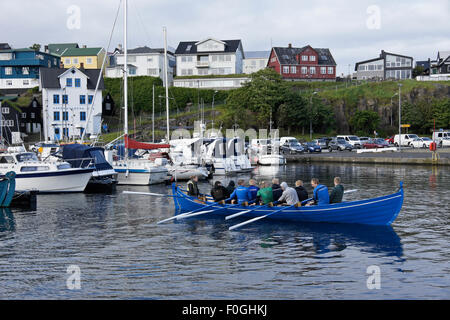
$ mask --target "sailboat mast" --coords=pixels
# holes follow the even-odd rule
[[[165,68],[164,66],[165,72],[165,81],[166,101],[166,118],[167,116],[166,123],[167,131],[166,135],[167,139],[167,143],[169,143],[170,139],[169,118],[169,106],[168,85],[168,71],[167,50],[167,32],[166,27],[163,27],[164,39],[164,58]]]
[[[126,161],[128,157],[127,141],[128,137],[128,84],[127,77],[128,69],[127,71],[128,66],[127,55],[127,0],[124,0],[124,56],[124,70],[123,68],[124,82],[124,124],[125,146],[125,154],[124,154]]]

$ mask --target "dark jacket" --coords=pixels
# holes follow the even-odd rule
[[[301,202],[308,199],[308,193],[306,189],[302,186],[297,186],[299,187],[295,187],[295,189],[297,193],[300,203]]]
[[[228,196],[232,194],[233,193],[235,189],[235,185],[234,181],[230,181],[227,187],[226,187],[228,194]]]
[[[280,185],[278,184],[274,184],[272,185],[273,197],[273,201],[278,201],[278,200],[281,196],[283,194],[283,190],[282,190]]]
[[[344,192],[344,187],[340,184],[336,186],[335,186],[332,191],[329,198],[330,200],[330,204],[333,203],[341,203],[343,198]]]
[[[196,197],[198,197],[200,194],[198,187],[197,182],[190,180],[189,180],[187,184],[188,191],[188,195]]]
[[[211,189],[211,194],[215,201],[218,202],[227,199],[229,196],[228,192],[226,188],[220,185],[221,186],[216,186]]]

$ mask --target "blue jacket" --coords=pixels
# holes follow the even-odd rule
[[[325,186],[320,184],[314,189],[313,194],[313,198],[318,205],[326,205],[330,203],[329,198],[328,188]]]
[[[248,187],[248,198],[250,202],[256,201],[257,197],[257,194],[259,190],[259,187],[253,185]]]
[[[247,187],[242,186],[238,186],[233,192],[230,196],[226,201],[229,201],[236,197],[237,197],[238,201],[238,204],[242,204],[244,202],[249,202],[249,188]]]

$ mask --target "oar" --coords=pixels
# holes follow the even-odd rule
[[[239,224],[233,226],[229,228],[230,231],[241,227],[248,224],[252,223],[265,218],[271,215],[281,211],[295,207],[297,205],[293,205],[291,206],[283,207],[283,208],[276,210],[270,213],[263,216],[257,217],[246,221]]]
[[[218,205],[218,203],[215,203],[199,208],[190,212],[185,213],[168,218],[157,222],[157,224],[159,224],[170,221],[175,219],[179,219],[185,216],[191,215],[191,214],[205,209],[213,206]],[[211,210],[207,211],[201,211],[205,213],[206,213],[214,211],[215,210]]]
[[[169,197],[178,197],[180,196],[172,195],[162,194],[154,193],[140,192],[126,191],[121,192],[124,194],[145,195],[152,196]]]
[[[226,216],[225,220],[229,220],[234,218],[245,214],[268,206],[269,205],[264,205],[262,206],[256,206],[256,208],[249,210],[242,211],[228,216]]]

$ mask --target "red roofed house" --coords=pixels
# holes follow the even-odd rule
[[[317,81],[336,81],[336,62],[328,49],[320,48],[313,48],[308,45],[301,48],[294,48],[290,43],[288,47],[273,47],[270,56],[267,66],[277,71],[285,80],[296,81],[304,80]]]

